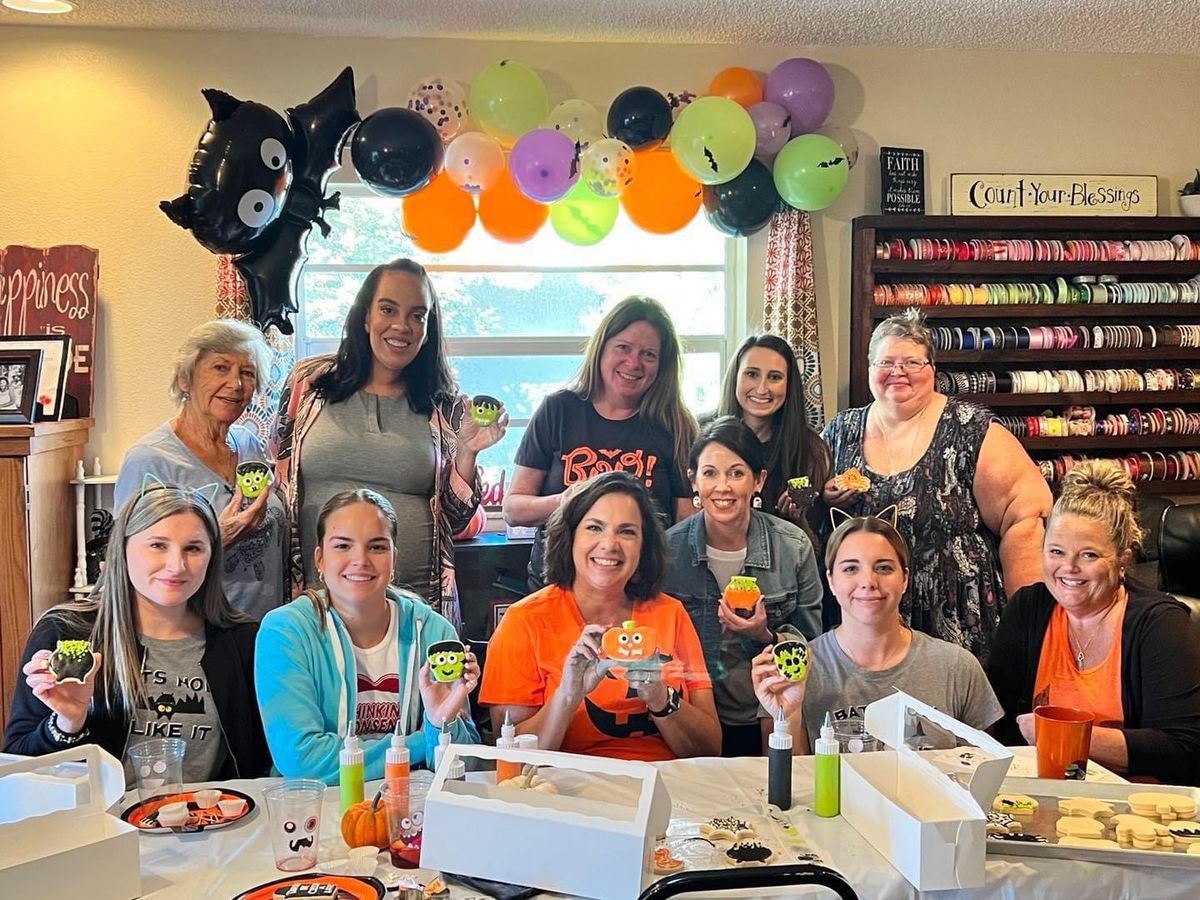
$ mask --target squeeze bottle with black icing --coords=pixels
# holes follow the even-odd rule
[[[814,812],[821,817],[837,817],[840,813],[840,772],[839,743],[834,736],[830,713],[827,712],[818,738],[814,744],[815,763],[814,786],[815,799]]]
[[[364,755],[359,739],[355,733],[355,721],[351,720],[348,724],[343,747],[339,754],[339,773],[340,811],[343,815],[350,806],[363,800],[364,792]]]
[[[768,802],[781,810],[789,810],[792,804],[792,772],[793,740],[782,705],[779,707],[774,723],[774,729],[768,740],[769,747]]]

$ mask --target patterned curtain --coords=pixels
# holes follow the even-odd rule
[[[276,412],[282,388],[295,363],[295,345],[292,336],[283,335],[273,326],[263,334],[271,351],[271,366],[263,391],[257,394],[238,423],[257,434],[265,449],[269,437],[269,429]],[[251,323],[250,302],[244,281],[228,256],[218,255],[216,306],[217,318],[230,318]]]
[[[811,221],[808,213],[790,208],[773,216],[770,224],[766,260],[763,315],[764,329],[786,340],[795,352],[804,378],[804,392],[811,426],[820,430],[824,423],[824,412],[814,277]]]

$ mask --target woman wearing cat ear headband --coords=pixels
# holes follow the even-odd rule
[[[772,717],[782,706],[793,734],[797,753],[808,753],[809,736],[817,734],[827,711],[834,720],[861,719],[866,705],[900,690],[979,730],[999,720],[1004,713],[977,659],[960,646],[928,636],[903,624],[898,610],[909,581],[910,551],[895,527],[897,509],[893,505],[878,516],[851,517],[834,509],[832,516],[838,523],[825,547],[826,576],[842,612],[842,624],[811,641],[808,679],[798,682],[789,681],[779,671],[770,646],[753,659],[752,679],[757,699]]]
[[[3,751],[34,756],[93,742],[121,760],[131,747],[150,737],[181,737],[185,742],[183,782],[266,776],[271,764],[254,690],[253,667],[257,624],[231,608],[222,590],[223,557],[218,519],[208,498],[197,491],[153,482],[132,498],[117,515],[107,549],[107,565],[92,596],[81,603],[52,608],[36,624],[23,652],[23,679],[17,682]],[[132,784],[135,775],[126,761],[126,780]]]

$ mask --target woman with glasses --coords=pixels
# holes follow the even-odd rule
[[[990,410],[936,392],[933,338],[915,309],[880,322],[869,341],[871,405],[844,411],[822,433],[833,454],[835,474],[856,467],[870,483],[860,491],[834,477],[824,485],[823,500],[854,515],[869,514],[896,503],[899,513],[897,527],[912,551],[910,586],[899,610],[904,621],[919,631],[961,645],[985,662],[1008,594],[1041,580],[1040,549],[1052,496],[1043,478],[1016,438],[994,421]]]
[[[131,498],[117,516],[107,547],[107,565],[93,594],[83,602],[51,608],[36,624],[26,644],[2,750],[35,757],[86,743],[96,744],[120,760],[128,749],[150,738],[177,737],[184,741],[183,780],[188,783],[265,776],[271,763],[252,680],[258,624],[229,605],[222,587],[224,560],[220,522],[207,495],[182,487],[155,484]],[[51,662],[56,647],[67,642],[88,642],[93,655],[88,672],[70,672]],[[126,759],[126,783],[134,782],[134,772]]]

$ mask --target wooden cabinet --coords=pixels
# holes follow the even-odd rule
[[[74,492],[70,483],[89,437],[93,418],[0,427],[0,718],[7,723],[10,702],[19,674],[20,657],[33,622],[49,607],[68,600],[74,561]]]
[[[855,219],[851,307],[850,400],[855,407],[869,403],[868,342],[877,322],[916,305],[939,335],[938,372],[944,381],[958,379],[953,393],[991,408],[1018,438],[1051,481],[1060,476],[1067,458],[1100,457],[1124,459],[1142,490],[1168,494],[1200,494],[1199,453],[1180,465],[1179,456],[1200,450],[1200,346],[1200,218],[1173,218],[884,216]],[[1088,414],[1101,423],[1108,415],[1134,425],[1095,429],[1085,424]],[[1096,383],[1097,373],[1120,370],[1134,383]],[[1037,373],[1068,373],[1061,383]]]

